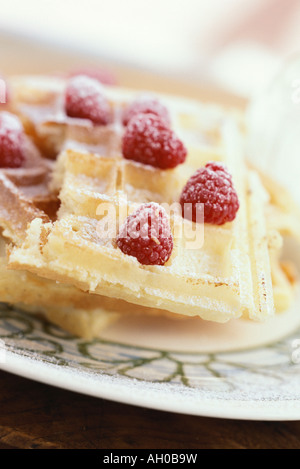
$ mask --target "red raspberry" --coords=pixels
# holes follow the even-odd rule
[[[0,168],[17,168],[21,167],[25,159],[24,151],[23,149],[24,133],[22,125],[19,119],[15,116],[7,112],[2,112],[0,115]]]
[[[80,75],[84,75],[94,79],[105,85],[115,85],[117,84],[117,80],[113,73],[107,70],[103,69],[96,68],[90,67],[82,67],[82,68],[75,70],[72,71],[68,74],[70,78]]]
[[[150,113],[148,114],[139,114],[133,117],[129,122],[123,137],[122,149],[124,158],[163,169],[173,168],[185,161],[187,153],[187,151],[183,144],[162,118]]]
[[[173,248],[173,239],[167,215],[164,209],[156,203],[148,203],[143,205],[126,219],[120,230],[117,240],[117,245],[124,254],[135,257],[142,265],[164,265],[170,258]]]
[[[196,204],[203,204],[204,210],[204,221],[208,223],[220,225],[235,219],[239,206],[238,196],[233,186],[232,178],[225,166],[216,162],[210,162],[204,167],[197,170],[195,174],[191,177],[184,188],[180,199],[180,203],[182,207],[184,217],[197,222],[197,214],[201,213],[201,208]]]
[[[123,119],[123,125],[126,126],[132,117],[138,114],[143,113],[151,113],[161,117],[165,120],[167,124],[170,124],[170,118],[168,110],[161,102],[154,98],[146,96],[141,96],[126,107],[124,112]]]
[[[65,108],[66,114],[70,117],[87,119],[91,120],[94,124],[101,125],[107,125],[110,120],[110,108],[109,103],[103,93],[103,89],[100,83],[96,80],[83,75],[81,75],[70,79],[65,94]]]

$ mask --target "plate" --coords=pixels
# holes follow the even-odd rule
[[[293,310],[261,325],[238,321],[223,326],[196,320],[172,321],[167,319],[141,318],[123,321],[109,328],[100,339],[88,341],[75,338],[40,319],[15,308],[0,303],[0,369],[50,385],[96,397],[149,408],[193,415],[223,418],[258,420],[300,420],[300,297]],[[8,73],[46,73],[55,70],[68,70],[80,63],[99,63],[100,58],[74,49],[68,51],[61,45],[41,45],[41,41],[24,37],[1,35],[5,48],[1,67]],[[189,82],[188,86],[169,77],[159,77],[155,74],[114,64],[111,69],[116,71],[123,86],[138,88],[146,81],[147,87],[157,91],[176,94],[184,92],[189,97],[216,101],[228,105],[245,105],[244,101],[221,90]]]
[[[168,319],[144,318],[121,322],[109,328],[101,338],[89,341],[72,337],[41,319],[4,304],[0,304],[0,365],[2,369],[40,382],[92,396],[154,409],[201,416],[256,420],[300,420],[300,320],[298,312],[299,300],[294,309],[277,317],[275,321],[261,325],[240,321],[222,326],[196,320],[176,321]]]

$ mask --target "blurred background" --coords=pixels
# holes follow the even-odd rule
[[[170,77],[190,83],[191,87],[201,84],[213,84],[246,99],[264,87],[274,75],[284,60],[300,48],[300,0],[162,0],[108,0],[0,0],[0,70],[4,73],[42,72],[79,65],[101,63],[114,71],[121,67],[126,85],[131,81],[133,68],[142,77],[145,71],[164,77]]]

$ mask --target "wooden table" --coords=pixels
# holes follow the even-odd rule
[[[183,415],[140,408],[85,396],[38,383],[0,371],[0,449],[9,448],[108,449],[229,449],[264,449],[268,448],[281,449],[286,448],[295,449],[300,447],[300,422],[261,422],[214,419]]]
[[[48,448],[151,449],[253,448],[300,448],[300,422],[252,422],[203,418],[150,410],[116,403],[81,395],[38,383],[0,371],[0,448]],[[98,59],[73,52],[58,50],[36,43],[0,34],[1,62],[1,69],[4,74],[19,73],[44,73],[72,68],[79,65],[100,63]],[[230,105],[245,106],[245,101],[238,97],[227,94],[208,85],[202,85],[177,78],[159,76],[153,73],[109,63],[101,62],[101,66],[108,67],[117,74],[121,85],[166,92],[175,93],[207,100],[212,100]]]

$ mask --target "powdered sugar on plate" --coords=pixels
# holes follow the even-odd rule
[[[253,348],[229,352],[177,352],[173,350],[163,350],[157,347],[127,345],[120,342],[102,339],[90,341],[72,338],[58,329],[45,323],[41,320],[15,309],[2,305],[0,313],[0,333],[5,353],[5,358],[0,365],[2,369],[48,384],[93,396],[145,407],[182,413],[226,418],[276,420],[293,420],[300,419],[300,362],[297,358],[300,333],[299,328],[287,338]]]

